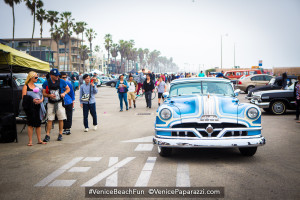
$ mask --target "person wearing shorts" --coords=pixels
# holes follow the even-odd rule
[[[131,100],[133,100],[134,108],[136,108],[136,103],[135,99],[136,97],[135,93],[137,92],[137,87],[138,89],[136,81],[133,80],[133,76],[129,76],[129,80],[128,85],[129,85],[128,92],[129,108],[129,109],[133,108],[131,107],[132,103],[131,105]]]
[[[158,96],[158,106],[160,106],[161,98],[163,98],[163,93],[166,92],[166,87],[167,89],[166,83],[164,81],[162,76],[160,76],[159,79],[158,83],[157,81]]]
[[[46,136],[45,137],[44,142],[49,142],[50,140],[50,132],[52,128],[52,123],[54,119],[55,121],[55,116],[57,116],[59,123],[59,128],[58,141],[62,141],[63,124],[65,123],[62,121],[66,119],[66,113],[62,103],[63,103],[64,96],[70,92],[70,88],[69,87],[65,81],[59,78],[60,73],[59,73],[58,69],[52,69],[50,72],[50,78],[46,80],[43,84],[43,95],[44,97],[48,97],[47,112],[47,119],[48,119]]]

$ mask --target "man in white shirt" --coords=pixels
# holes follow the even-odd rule
[[[133,76],[129,76],[128,86],[129,84],[128,92],[129,108],[129,109],[133,108],[131,106],[131,100],[133,100],[134,108],[136,108],[136,103],[135,99],[136,97],[135,93],[137,92],[137,85],[136,81],[133,80]]]

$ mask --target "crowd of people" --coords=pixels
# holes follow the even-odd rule
[[[56,69],[52,69],[43,84],[41,91],[35,84],[38,79],[38,74],[32,71],[28,75],[22,91],[23,107],[27,116],[28,134],[29,141],[27,145],[32,147],[32,137],[34,129],[36,133],[39,144],[45,144],[50,141],[50,134],[54,120],[58,119],[59,128],[57,140],[62,142],[63,134],[67,135],[71,134],[72,121],[75,99],[74,81],[77,79],[73,77],[68,81],[68,75],[62,71],[61,73]],[[198,75],[189,73],[173,74],[169,75],[165,74],[155,74],[150,72],[146,73],[144,68],[138,75],[136,81],[130,73],[127,81],[124,77],[124,75],[120,75],[116,87],[120,104],[120,112],[123,112],[123,101],[127,111],[132,108],[136,108],[136,96],[144,93],[147,108],[151,109],[152,105],[152,93],[157,89],[158,97],[158,107],[164,98],[163,93],[167,91],[167,84],[175,79],[189,77],[204,77],[210,74],[206,75],[201,71]],[[84,133],[89,131],[88,115],[91,114],[93,121],[93,130],[97,130],[97,117],[95,96],[98,92],[97,85],[97,74],[91,77],[89,74],[79,75],[79,99],[80,105],[83,111],[83,117]],[[296,101],[296,119],[299,124],[300,106],[300,76],[298,76],[298,80],[295,84],[294,90],[294,94]],[[44,140],[41,137],[41,126],[42,122],[47,122],[47,128]],[[283,85],[282,89],[285,89],[286,85],[285,81],[287,76],[283,73]],[[215,76],[218,77],[223,77],[223,71]]]

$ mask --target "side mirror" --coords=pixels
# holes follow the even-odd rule
[[[168,98],[169,97],[169,93],[168,92],[164,92],[163,95],[164,99]]]
[[[236,89],[234,92],[235,96],[238,96],[241,91],[240,89]]]

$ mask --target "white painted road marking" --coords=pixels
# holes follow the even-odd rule
[[[92,167],[73,167],[67,172],[86,172]]]
[[[153,147],[153,144],[139,144],[135,149],[134,151],[152,151]]]
[[[138,179],[135,185],[135,187],[145,187],[147,186],[151,176],[152,172],[153,169],[156,161],[156,157],[148,157],[148,158]]]
[[[87,157],[82,161],[93,161],[94,162],[99,161],[103,158],[101,157]]]
[[[74,182],[75,184],[76,180],[56,180],[49,185],[49,186],[54,187],[70,187]]]
[[[176,186],[177,187],[190,187],[190,182],[189,169],[189,165],[185,163],[178,163],[177,168]]]
[[[75,158],[68,163],[64,165],[60,168],[53,172],[45,178],[35,185],[36,187],[41,186],[45,186],[56,178],[62,174],[67,170],[83,159],[83,157],[77,157]]]
[[[105,178],[125,165],[134,159],[136,158],[134,157],[128,157],[124,159],[116,164],[112,166],[106,170],[100,173],[96,176],[88,181],[82,185],[80,186],[85,187],[90,187],[96,184],[100,181]]]
[[[118,185],[118,171],[115,172],[111,175],[108,177],[107,177],[105,186],[112,187],[117,187]],[[110,167],[118,162],[118,157],[110,157],[109,161],[109,165],[108,166]]]
[[[148,136],[146,137],[133,139],[131,140],[123,141],[121,142],[132,143],[141,143],[145,142],[145,143],[149,142],[153,142],[153,136]]]

